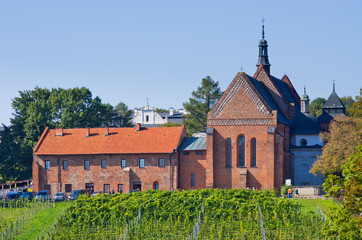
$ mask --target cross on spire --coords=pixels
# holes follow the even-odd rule
[[[333,80],[333,92],[335,92],[335,80]]]
[[[265,21],[263,16],[262,21],[262,38],[263,40],[265,36],[264,31],[264,25]]]

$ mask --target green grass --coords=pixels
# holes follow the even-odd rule
[[[56,207],[48,209],[48,210],[41,213],[32,221],[24,232],[15,239],[22,240],[29,240],[34,239],[38,236],[46,229],[51,226],[51,225],[56,218],[58,214],[62,213],[67,207],[69,204],[69,202],[59,202],[61,203],[56,203]]]
[[[338,207],[338,203],[332,199],[323,199],[320,198],[316,199],[293,199],[293,201],[298,201],[301,203],[302,207],[302,211],[305,212],[313,211],[314,213],[316,210],[318,206],[322,212],[327,213],[334,207]]]

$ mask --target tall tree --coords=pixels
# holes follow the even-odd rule
[[[210,76],[206,76],[208,77],[202,79],[201,87],[200,85],[197,90],[192,92],[192,96],[188,102],[183,103],[184,108],[188,113],[185,118],[185,126],[189,135],[195,132],[202,132],[206,131],[207,123],[207,115],[208,113],[220,98],[222,94],[219,87],[219,83],[214,81]]]
[[[319,117],[323,112],[322,108],[326,101],[326,99],[322,98],[317,98],[313,100],[310,105],[309,108],[310,113],[316,117]]]
[[[125,103],[121,102],[117,104],[115,108],[115,115],[113,118],[112,125],[116,127],[130,127],[133,125],[131,121],[132,113],[133,113],[132,110],[129,110],[127,105]]]
[[[329,132],[322,133],[321,137],[326,143],[322,150],[322,155],[318,157],[311,170],[313,174],[321,173],[326,176],[329,174],[341,175],[342,171],[342,166],[348,161],[348,157],[356,153],[356,148],[362,141],[362,118],[351,118],[343,116],[339,116],[332,121],[330,125]]]
[[[346,114],[344,115],[348,116],[352,116],[351,115],[350,111],[355,101],[354,100],[352,97],[353,96],[342,96],[344,97],[340,98],[341,101],[345,107],[345,112]]]
[[[111,105],[102,103],[99,97],[92,98],[92,94],[88,88],[81,88],[65,89],[59,88],[50,90],[37,87],[33,90],[19,91],[19,97],[15,97],[12,101],[12,106],[15,112],[14,116],[11,120],[11,128],[14,141],[19,144],[20,157],[22,160],[22,166],[25,170],[24,175],[31,173],[32,154],[32,150],[46,127],[54,128],[57,127],[69,128],[84,127],[99,127],[107,124],[111,119],[113,115],[113,108]]]
[[[353,104],[350,110],[349,110],[352,117],[355,118],[362,118],[362,88],[360,88],[360,95],[358,96],[356,96],[356,100]]]

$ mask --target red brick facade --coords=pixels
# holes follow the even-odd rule
[[[287,178],[291,178],[291,157],[289,152],[290,134],[290,123],[294,116],[295,107],[300,99],[286,75],[282,80],[271,77],[261,64],[253,78],[243,73],[238,73],[213,109],[209,113],[207,123],[206,150],[194,151],[179,151],[178,147],[186,136],[185,127],[163,128],[122,128],[45,130],[34,151],[33,174],[34,191],[50,189],[53,194],[60,191],[67,192],[92,186],[94,191],[117,191],[122,188],[124,193],[139,187],[143,190],[155,189],[174,190],[178,188],[185,189],[216,188],[243,188],[270,189],[279,188]],[[63,162],[67,161],[68,169],[64,169]],[[140,166],[140,159],[144,159],[144,167]],[[122,160],[126,160],[126,166],[122,166]],[[49,169],[44,169],[49,160]]]

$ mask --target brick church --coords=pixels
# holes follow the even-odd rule
[[[300,98],[288,77],[277,78],[271,75],[268,57],[268,44],[264,37],[264,25],[259,45],[259,56],[257,64],[257,70],[253,76],[240,71],[236,76],[208,115],[206,137],[187,137],[184,127],[143,127],[139,124],[133,128],[119,128],[45,129],[34,150],[33,173],[33,185],[34,191],[46,189],[52,192],[70,192],[76,189],[85,189],[90,192],[94,191],[111,192],[127,192],[134,190],[160,189],[165,190],[211,188],[242,188],[271,189],[278,188],[288,179],[292,179],[294,183],[309,185],[320,185],[323,178],[312,176],[309,172],[310,167],[320,153],[323,145],[320,141],[318,135],[321,130],[320,124],[316,118],[309,113],[309,99],[306,93]]]

